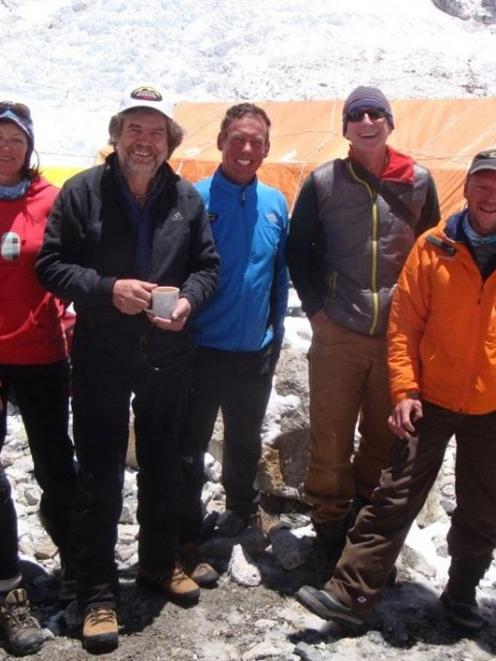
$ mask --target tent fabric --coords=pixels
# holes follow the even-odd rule
[[[56,186],[61,187],[65,181],[82,170],[83,168],[79,167],[57,166],[47,166],[41,168],[43,174],[47,180],[51,183]]]
[[[443,219],[463,207],[463,185],[467,169],[474,155],[479,151],[496,145],[496,98],[467,99],[428,99],[396,100],[391,103],[396,127],[389,140],[391,146],[409,155],[432,172],[437,186]],[[260,179],[284,192],[291,209],[305,177],[321,163],[334,158],[347,156],[349,142],[342,136],[342,100],[324,101],[257,102],[268,114],[272,123],[270,152],[259,172]],[[179,174],[194,182],[212,174],[220,160],[216,140],[221,120],[231,103],[185,103],[176,105],[174,117],[186,130],[185,140],[174,153],[170,163]],[[44,168],[44,173],[51,181],[52,168]],[[100,152],[100,159],[108,152],[107,148]],[[61,173],[59,167],[56,174],[60,183]]]

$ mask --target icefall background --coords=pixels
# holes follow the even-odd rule
[[[123,89],[134,82],[157,81],[177,100],[288,100],[342,98],[357,84],[378,85],[392,98],[483,96],[496,94],[496,27],[492,22],[496,9],[483,0],[388,0],[372,3],[368,0],[249,0],[146,0],[0,0],[0,97],[21,100],[31,105],[35,122],[37,147],[44,165],[89,165],[99,147],[106,142],[108,118],[116,111]],[[467,20],[449,15],[434,5],[442,6]]]

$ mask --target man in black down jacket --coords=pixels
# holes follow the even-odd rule
[[[132,89],[124,96],[119,113],[109,121],[110,140],[115,150],[103,164],[76,175],[64,185],[53,209],[36,269],[45,288],[74,303],[77,315],[72,351],[74,436],[79,463],[79,502],[74,525],[73,544],[78,600],[84,618],[83,645],[94,652],[112,649],[119,643],[116,610],[118,583],[115,556],[117,526],[122,506],[122,490],[128,434],[129,402],[134,393],[136,448],[138,463],[139,583],[185,605],[198,601],[199,589],[175,562],[178,501],[181,478],[178,444],[190,385],[190,361],[193,345],[186,325],[189,318],[205,302],[216,286],[219,263],[201,199],[192,186],[174,173],[166,161],[182,139],[182,130],[171,117],[172,107],[155,87],[143,86]],[[149,310],[153,291],[158,284],[179,287],[179,300],[169,319],[155,317]]]

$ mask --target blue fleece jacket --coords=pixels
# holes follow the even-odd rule
[[[219,167],[213,177],[197,182],[196,187],[203,199],[207,210],[217,250],[221,259],[220,281],[217,289],[192,322],[192,330],[198,345],[229,351],[258,351],[273,340],[282,341],[288,291],[288,278],[285,257],[285,249],[288,226],[287,202],[281,192],[263,184],[256,179],[248,185],[237,185],[225,179]]]

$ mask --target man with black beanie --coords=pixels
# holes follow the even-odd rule
[[[352,91],[343,105],[343,135],[351,143],[348,158],[329,161],[315,170],[305,182],[296,203],[291,223],[288,245],[288,263],[292,279],[312,326],[313,336],[309,354],[311,457],[305,487],[308,500],[314,505],[313,520],[318,537],[327,553],[326,570],[330,572],[342,549],[346,533],[358,511],[370,498],[388,454],[392,439],[386,420],[391,409],[388,385],[385,333],[392,293],[403,264],[417,236],[439,221],[439,210],[436,190],[430,173],[411,158],[388,147],[387,140],[395,125],[390,103],[379,89],[361,86]],[[354,449],[354,433],[358,415],[360,441]]]

